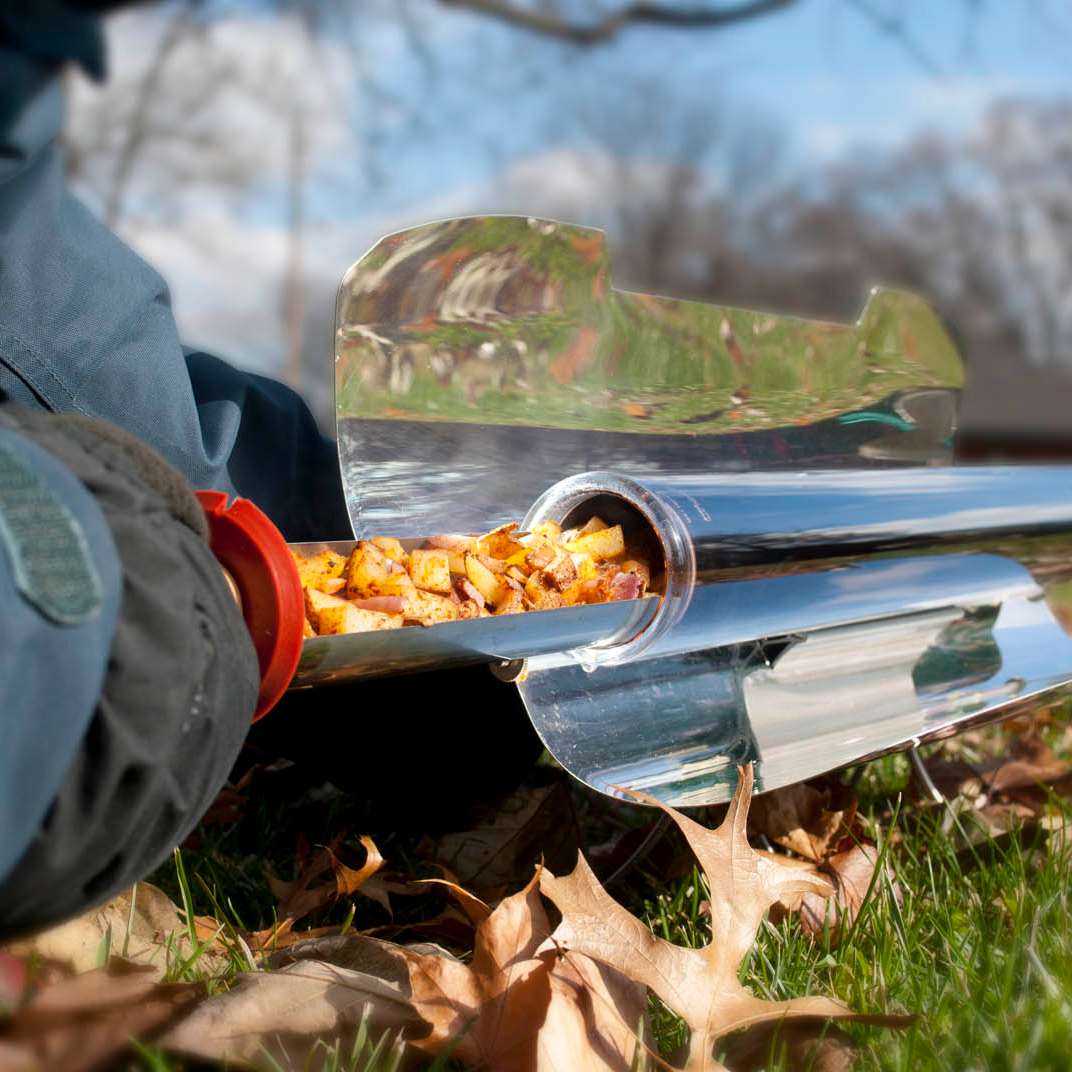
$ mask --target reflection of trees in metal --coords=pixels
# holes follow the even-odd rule
[[[890,291],[876,291],[856,326],[849,327],[616,291],[609,286],[607,250],[600,232],[521,217],[480,217],[433,224],[389,237],[349,271],[340,291],[336,329],[337,407],[339,418],[399,417],[696,435],[811,422],[876,405],[897,390],[960,383],[959,363],[953,346],[934,313],[920,299]],[[910,415],[902,415],[901,433],[916,423]]]

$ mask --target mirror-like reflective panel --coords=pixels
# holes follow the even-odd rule
[[[559,478],[594,469],[615,469],[638,475],[684,470],[941,464],[951,458],[961,367],[955,348],[931,307],[912,295],[876,289],[856,325],[843,326],[615,290],[602,232],[525,217],[475,217],[434,223],[387,237],[352,267],[342,282],[337,303],[335,358],[337,434],[348,504],[355,535],[417,536],[450,529],[479,530],[521,517],[541,493]]]

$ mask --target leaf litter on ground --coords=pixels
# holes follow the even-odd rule
[[[346,1042],[369,1030],[388,1032],[412,1053],[434,1056],[448,1054],[474,1068],[624,1070],[664,1062],[655,1052],[644,1018],[649,989],[684,1020],[691,1032],[688,1067],[697,1070],[722,1069],[715,1046],[746,1053],[763,1047],[772,1023],[786,1027],[780,1041],[798,1056],[834,1051],[817,1049],[826,1035],[845,1046],[841,1036],[823,1027],[830,1018],[902,1026],[909,1018],[853,1010],[830,997],[801,997],[780,1001],[759,999],[738,981],[738,973],[771,904],[798,894],[826,898],[833,890],[829,879],[751,849],[746,836],[752,769],[740,768],[738,790],[721,826],[711,830],[648,797],[637,796],[670,816],[694,852],[709,884],[710,942],[698,950],[656,938],[649,926],[608,896],[580,852],[572,872],[561,877],[539,866],[524,888],[492,907],[449,878],[423,883],[422,889],[448,897],[474,937],[468,963],[438,946],[391,943],[362,933],[289,932],[288,945],[254,970],[230,975],[227,990],[191,1000],[158,1044],[205,1059],[257,1065],[267,1055],[283,1068],[302,1068],[325,1039]],[[340,842],[306,853],[297,880],[278,888],[282,921],[292,927],[303,907],[357,894],[383,863],[373,843],[367,839],[365,864],[352,867],[338,860]],[[23,1025],[31,1005],[18,1009],[0,1034],[5,1044]],[[554,904],[562,919],[552,926],[540,895]],[[177,909],[173,911],[177,930],[190,930]]]

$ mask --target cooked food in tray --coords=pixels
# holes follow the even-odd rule
[[[293,551],[305,596],[306,636],[359,632],[449,621],[643,597],[654,589],[650,556],[641,547],[633,546],[619,525],[609,525],[595,516],[582,526],[563,531],[555,521],[545,521],[523,534],[513,522],[482,535],[444,534],[409,549],[395,538],[375,538],[359,542],[349,556],[327,549],[307,557]]]

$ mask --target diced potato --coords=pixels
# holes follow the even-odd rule
[[[303,632],[306,637],[392,628],[504,614],[639,597],[654,583],[658,592],[662,577],[653,578],[643,548],[624,544],[621,526],[609,526],[600,517],[595,517],[565,533],[555,521],[545,521],[519,537],[516,523],[507,524],[481,536],[450,534],[432,537],[425,546],[408,553],[400,540],[380,536],[360,542],[348,558],[325,550],[307,558],[291,550],[303,585],[306,610]]]
[[[336,596],[324,593],[314,588],[305,588],[304,593],[306,611],[311,624],[318,633],[324,633],[325,629],[321,621],[321,614],[326,610],[337,608],[347,605],[346,600]]]
[[[494,611],[495,615],[518,613],[524,611],[523,596],[521,591],[511,587],[507,592]]]
[[[553,561],[542,570],[545,575],[555,587],[562,591],[575,581],[577,573],[576,568],[569,554],[560,550]]]
[[[456,620],[460,615],[458,604],[449,599],[431,592],[424,591],[415,587],[406,595],[404,618],[418,621],[424,625],[431,625],[440,622]]]
[[[517,523],[508,523],[480,537],[476,542],[473,551],[480,555],[502,560],[508,559],[523,549],[521,544],[516,541],[510,534],[518,528]]]
[[[547,520],[536,525],[532,531],[534,536],[542,535],[553,541],[557,542],[562,532],[561,526],[556,522],[552,520]]]
[[[347,596],[352,599],[365,598],[382,595],[400,595],[411,589],[414,584],[405,569],[393,570],[389,560],[382,550],[370,542],[362,541],[351,555],[347,567]]]
[[[384,594],[383,590],[391,571],[386,556],[377,546],[363,540],[351,554],[346,568],[347,586],[347,594],[352,598],[361,598]]]
[[[524,558],[524,564],[531,569],[544,569],[557,557],[557,549],[550,541],[544,540],[533,545],[533,547]]]
[[[587,554],[574,554],[571,559],[574,565],[576,573],[575,580],[586,581],[593,580],[598,577],[599,569],[599,563],[591,556]]]
[[[320,612],[321,634],[328,635],[398,628],[403,625],[402,615],[385,613],[358,608],[351,603],[342,600],[342,607],[330,606]]]
[[[537,593],[536,598],[530,598],[531,605],[533,610],[537,610],[556,609],[567,605],[563,595],[556,590],[551,588],[541,590]]]
[[[387,537],[373,537],[369,542],[381,550],[389,558],[403,565],[407,565],[407,554],[399,540],[395,538]]]
[[[302,587],[324,588],[325,583],[342,576],[346,563],[346,557],[330,550],[324,550],[306,559],[296,562]]]
[[[546,592],[551,590],[549,581],[545,576],[542,570],[536,570],[531,574],[526,583],[525,588],[525,594],[534,605],[542,596]]]
[[[508,587],[503,580],[492,572],[475,555],[469,554],[465,558],[466,572],[468,578],[481,594],[487,603],[494,607],[498,605],[505,596]]]
[[[565,544],[566,550],[572,553],[590,554],[597,559],[607,559],[615,557],[624,552],[624,538],[620,524],[580,536]]]
[[[410,553],[409,574],[416,588],[448,595],[451,591],[450,562],[450,553],[442,549],[415,550]]]

